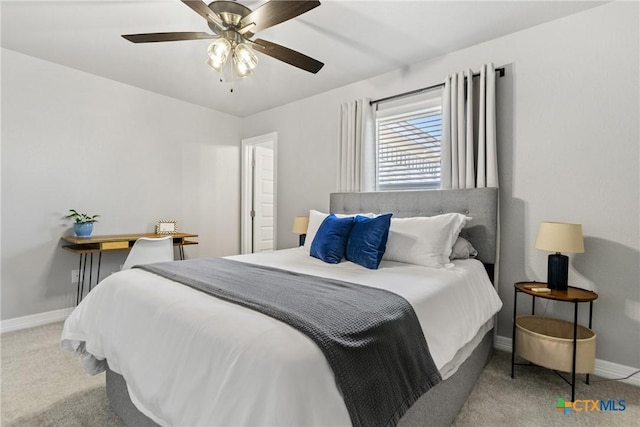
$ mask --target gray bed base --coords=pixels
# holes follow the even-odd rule
[[[331,193],[330,198],[330,210],[336,213],[361,213],[365,212],[384,213],[393,213],[395,217],[432,216],[449,212],[463,213],[473,218],[466,226],[461,235],[471,242],[478,252],[478,259],[484,263],[493,281],[493,266],[496,260],[498,191],[494,188],[478,189],[363,193]],[[493,354],[493,328],[487,333],[468,359],[461,365],[456,373],[427,392],[412,406],[399,422],[399,427],[422,426],[449,426],[466,401],[482,370],[490,360]],[[135,427],[157,426],[157,424],[139,411],[130,400],[124,378],[108,368],[106,374],[106,388],[108,399],[113,409],[128,426]]]

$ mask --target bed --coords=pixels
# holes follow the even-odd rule
[[[115,274],[105,279],[76,309],[65,323],[62,346],[78,353],[86,371],[92,374],[107,370],[107,392],[111,405],[128,425],[350,425],[351,418],[329,364],[313,341],[297,330],[273,318],[230,302],[217,299],[141,269],[133,269]],[[360,213],[393,213],[394,218],[431,217],[455,211],[471,218],[460,233],[478,252],[476,259],[455,260],[446,268],[438,269],[383,259],[378,270],[370,270],[349,262],[330,265],[310,256],[303,247],[265,253],[227,257],[231,261],[291,271],[296,274],[339,280],[378,289],[391,289],[411,304],[429,347],[434,364],[443,380],[418,398],[392,425],[449,425],[464,403],[482,369],[490,358],[493,346],[493,317],[502,306],[491,283],[496,254],[497,189],[475,189],[374,193],[335,193],[330,195],[330,211],[344,215]]]

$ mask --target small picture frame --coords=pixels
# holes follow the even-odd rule
[[[177,231],[177,221],[173,220],[158,220],[156,226],[156,234],[162,235],[163,234],[175,234]]]

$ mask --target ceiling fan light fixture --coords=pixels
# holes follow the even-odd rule
[[[252,70],[257,66],[258,62],[258,58],[252,51],[248,45],[244,43],[240,43],[234,48],[233,53],[233,60],[235,67],[236,75],[239,77],[246,77],[252,74]]]
[[[247,77],[253,74],[252,70],[241,64],[240,65],[236,65],[235,69],[235,73],[238,78],[242,78]]]
[[[233,59],[236,64],[241,64],[247,68],[251,70],[255,69],[258,63],[258,57],[253,53],[251,48],[245,43],[240,43],[235,47],[234,52]]]
[[[226,61],[221,63],[222,62],[215,61],[210,58],[208,58],[205,62],[207,65],[215,71],[222,75]]]
[[[211,61],[215,64],[219,64],[223,67],[227,60],[229,54],[231,50],[231,43],[225,38],[219,38],[210,44],[207,51],[209,57]]]

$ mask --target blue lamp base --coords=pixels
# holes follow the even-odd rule
[[[559,253],[550,254],[548,258],[548,273],[547,284],[550,289],[561,290],[567,290],[568,286],[568,266],[569,260],[568,256],[563,255]]]

